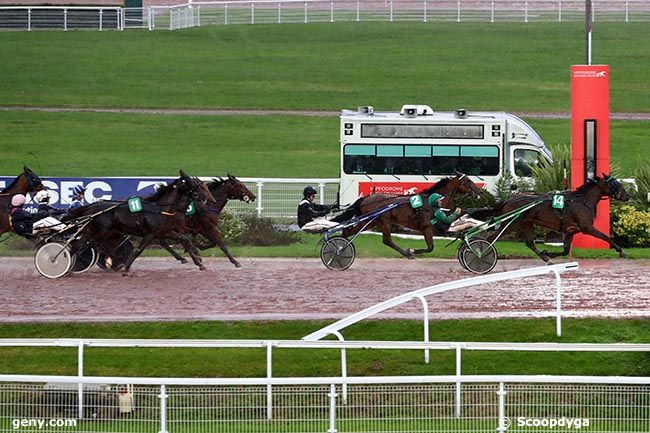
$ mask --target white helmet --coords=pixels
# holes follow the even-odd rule
[[[37,203],[49,203],[51,197],[49,191],[45,190],[40,190],[34,197],[34,201]]]

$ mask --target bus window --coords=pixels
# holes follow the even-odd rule
[[[350,174],[360,174],[371,173],[374,171],[373,164],[375,153],[375,145],[346,145],[344,151],[344,172]]]
[[[499,172],[499,149],[495,146],[462,146],[460,149],[461,154],[459,167],[458,171],[473,175],[497,175]]]
[[[531,177],[533,173],[532,167],[539,167],[541,163],[540,154],[536,151],[528,149],[523,149],[519,148],[514,150],[514,165],[515,175],[519,177]]]

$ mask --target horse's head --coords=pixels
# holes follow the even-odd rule
[[[629,194],[625,190],[621,183],[616,179],[610,176],[603,173],[602,181],[607,187],[606,193],[608,196],[620,201],[624,202],[629,200]]]
[[[25,176],[25,180],[27,184],[28,192],[32,192],[39,191],[45,189],[45,187],[42,183],[41,179],[28,167],[25,165],[23,168],[23,175]]]
[[[469,194],[478,199],[484,194],[484,190],[475,184],[466,174],[456,171],[456,175],[452,179],[453,182],[458,182],[456,192],[460,194]]]
[[[224,179],[215,180],[209,184],[210,191],[215,195],[229,199],[237,199],[249,203],[253,202],[257,197],[247,188],[245,184],[228,173],[228,178],[224,180]]]
[[[189,196],[191,199],[204,205],[208,203],[212,204],[216,204],[214,197],[208,188],[207,185],[197,178],[188,176],[183,170],[180,170],[180,175],[178,187],[181,194]]]

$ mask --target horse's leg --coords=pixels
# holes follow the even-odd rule
[[[609,243],[619,254],[620,258],[627,258],[627,256],[620,246],[617,245],[613,240],[613,239],[601,232],[592,225],[585,227],[580,227],[582,233],[590,235],[600,239]]]
[[[143,237],[138,245],[124,263],[120,267],[123,276],[127,276],[131,266],[134,261],[154,239],[154,235],[148,235]]]
[[[169,244],[166,239],[160,239],[159,242],[160,246],[161,246],[171,254],[175,259],[179,261],[183,264],[186,264],[188,261],[174,250]]]
[[[548,262],[550,261],[550,258],[546,252],[547,251],[541,251],[536,247],[535,240],[535,234],[534,225],[529,223],[524,223],[519,226],[519,230],[522,235],[524,241],[527,246],[540,257],[543,261]]]
[[[211,230],[211,234],[209,235],[209,239],[213,242],[215,242],[233,265],[238,268],[242,266],[231,254],[223,241],[221,237],[218,229],[214,228],[214,230]]]
[[[391,234],[391,225],[389,221],[382,220],[378,223],[382,231],[383,239],[383,243],[393,249],[399,252],[403,256],[412,260],[413,256],[413,252],[409,249],[410,250],[405,250],[401,248],[392,241]]]
[[[181,243],[183,246],[186,252],[188,252],[194,263],[201,270],[206,270],[202,263],[202,259],[198,250],[191,241],[189,237],[180,234],[172,231],[169,235]]]
[[[567,233],[564,238],[563,245],[563,251],[561,252],[548,252],[545,250],[541,252],[550,258],[553,258],[561,256],[567,256],[570,252],[572,240],[574,236],[574,233]]]
[[[433,235],[433,226],[429,224],[425,229],[423,232],[424,239],[427,245],[427,249],[415,249],[413,252],[414,254],[429,253],[434,250]]]

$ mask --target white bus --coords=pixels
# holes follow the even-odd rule
[[[538,134],[525,122],[516,116],[503,112],[471,112],[461,109],[450,112],[435,112],[427,105],[404,105],[399,112],[375,112],[373,107],[359,107],[358,111],[342,110],[340,117],[341,164],[340,169],[340,205],[347,205],[355,201],[358,197],[376,193],[396,195],[415,193],[432,185],[441,178],[452,176],[458,171],[470,175],[473,181],[493,192],[497,181],[507,169],[516,177],[528,177],[531,173],[530,165],[542,163],[552,163],[552,155]]]

